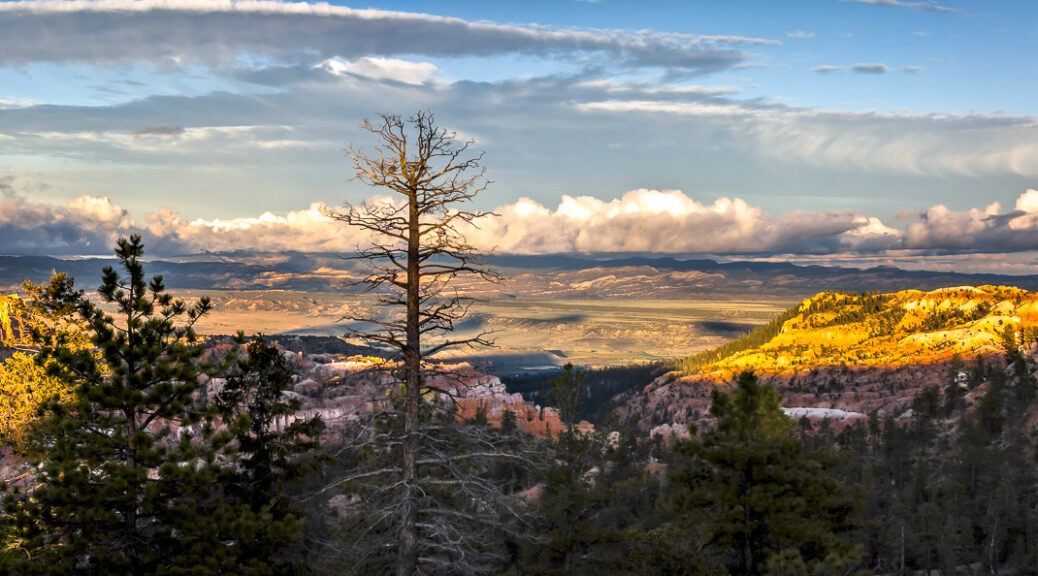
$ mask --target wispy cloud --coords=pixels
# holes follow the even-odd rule
[[[936,1],[914,2],[908,2],[900,0],[840,0],[846,2],[861,3],[880,6],[903,8],[919,11],[928,12],[938,12],[953,13],[958,11],[956,9],[938,4]]]
[[[701,130],[711,128],[715,139],[722,135],[730,142],[738,142],[752,149],[756,155],[781,163],[804,163],[828,169],[856,170],[873,173],[880,171],[933,176],[974,176],[1010,173],[1029,177],[1038,176],[1038,123],[1034,117],[978,114],[960,115],[825,111],[779,106],[752,107],[732,101],[690,102],[631,100],[610,100],[580,104],[577,109],[587,112],[655,114],[669,117],[670,126],[681,126],[677,117],[685,116]]]
[[[807,39],[814,38],[815,34],[814,32],[808,32],[799,30],[785,34],[788,38],[801,39]]]
[[[830,65],[822,65],[811,68],[811,71],[815,73],[824,75],[829,74],[838,74],[845,73],[846,69],[842,66]]]
[[[0,20],[4,33],[0,38],[0,64],[23,64],[31,62],[98,63],[129,64],[146,60],[169,67],[195,63],[218,69],[234,68],[242,54],[261,55],[278,63],[317,63],[333,58],[378,67],[386,63],[361,59],[405,55],[440,57],[486,56],[515,54],[576,61],[591,53],[621,66],[633,68],[664,68],[671,76],[703,74],[736,66],[748,58],[738,47],[744,45],[776,44],[773,40],[739,36],[712,36],[507,25],[412,13],[352,9],[334,5],[263,1],[189,0],[28,0],[0,3]]]
[[[879,63],[857,63],[851,66],[851,70],[856,73],[865,74],[873,74],[875,75],[888,73],[888,68],[885,64]]]
[[[925,74],[926,69],[919,66],[907,65],[900,68],[901,71],[908,74],[919,75]]]

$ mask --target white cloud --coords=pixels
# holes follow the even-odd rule
[[[478,228],[464,230],[468,239],[479,247],[505,253],[534,254],[557,253],[617,253],[728,254],[777,253],[800,254],[880,253],[892,250],[1009,251],[1038,249],[1038,190],[1028,190],[1019,197],[1013,211],[1004,212],[999,204],[957,212],[938,204],[910,218],[903,231],[884,224],[878,217],[847,211],[791,212],[774,216],[740,198],[720,198],[706,205],[677,190],[637,189],[609,201],[587,196],[563,196],[554,210],[525,197],[495,210],[499,217],[488,217],[478,222]],[[160,242],[169,242],[190,250],[234,250],[238,249],[332,251],[347,252],[373,241],[370,235],[346,228],[324,216],[319,202],[304,210],[290,212],[283,216],[266,213],[257,217],[187,222],[168,210],[148,217],[148,231]],[[91,222],[111,221],[120,209],[106,205]],[[373,203],[390,202],[389,198],[377,197]]]
[[[905,247],[913,249],[946,249],[1000,251],[1038,250],[1038,190],[1028,190],[1017,199],[1014,211],[1004,212],[1001,204],[994,202],[984,207],[961,211],[950,210],[945,205],[936,205],[912,217],[905,229]]]
[[[796,211],[774,215],[739,198],[720,198],[705,204],[677,190],[636,189],[614,199],[563,195],[554,210],[526,197],[495,210],[499,217],[487,217],[463,233],[478,247],[505,253],[532,254],[566,253],[777,254],[808,259],[819,256],[865,260],[870,256],[939,251],[944,254],[982,252],[1006,253],[1038,249],[1038,190],[1028,190],[1018,197],[1012,210],[1007,211],[998,203],[960,211],[939,204],[907,217],[903,231],[887,225],[875,216],[849,211]],[[248,217],[186,220],[172,209],[161,209],[146,216],[143,227],[107,197],[80,196],[64,206],[29,200],[18,194],[18,180],[0,179],[0,237],[5,253],[38,254],[106,254],[118,237],[135,232],[144,233],[152,254],[239,250],[339,252],[347,253],[376,241],[369,233],[352,229],[324,215],[326,206],[320,203],[282,214],[266,213]],[[375,196],[369,203],[376,206],[394,199]]]
[[[421,85],[433,79],[437,73],[437,68],[434,64],[421,62],[416,63],[392,58],[370,57],[365,57],[351,61],[343,61],[332,58],[320,63],[316,66],[334,75],[340,76],[348,74],[353,74],[377,80],[389,80],[414,85]]]
[[[81,196],[73,199],[65,206],[30,201],[16,192],[22,186],[8,178],[0,198],[0,254],[73,254],[106,252],[114,245],[117,238],[136,230],[136,225],[125,210],[103,197]]]
[[[809,39],[815,36],[815,32],[806,32],[801,30],[797,30],[786,34],[787,37],[797,39]]]

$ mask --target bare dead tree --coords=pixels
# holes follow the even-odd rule
[[[397,357],[385,365],[395,368],[399,385],[398,412],[380,415],[385,419],[365,441],[380,454],[393,456],[387,465],[363,467],[332,485],[354,485],[353,504],[368,511],[361,518],[364,547],[360,558],[353,554],[357,567],[381,565],[394,555],[395,572],[401,576],[438,573],[477,573],[490,569],[498,552],[488,541],[494,530],[463,528],[498,515],[504,502],[501,483],[479,476],[487,458],[512,458],[521,462],[523,455],[502,448],[504,440],[456,428],[452,414],[433,414],[445,408],[425,400],[432,393],[426,360],[435,353],[452,347],[490,345],[486,332],[465,338],[453,335],[456,323],[464,318],[473,300],[454,289],[453,282],[462,275],[495,282],[499,276],[484,262],[484,254],[466,240],[462,230],[491,214],[463,207],[487,187],[481,155],[470,153],[470,142],[458,142],[455,133],[438,126],[431,112],[420,112],[405,120],[396,115],[380,114],[377,124],[365,120],[363,127],[379,141],[373,154],[352,146],[348,150],[360,182],[393,192],[395,201],[362,203],[324,211],[327,216],[370,233],[376,241],[350,257],[371,263],[370,273],[357,283],[376,296],[382,315],[348,314],[344,320],[354,323],[346,334],[391,349]]]

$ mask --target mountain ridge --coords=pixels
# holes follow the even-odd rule
[[[574,298],[645,298],[674,299],[689,296],[706,297],[745,294],[802,298],[825,290],[890,292],[912,288],[925,290],[957,285],[1015,285],[1028,290],[1038,290],[1038,275],[1007,275],[905,270],[890,266],[862,268],[747,261],[721,262],[709,259],[680,259],[670,256],[660,257],[634,256],[600,259],[584,258],[572,255],[498,255],[489,256],[489,262],[507,277],[501,285],[458,283],[459,290],[481,295]],[[341,291],[344,284],[364,274],[363,264],[333,254],[296,252],[272,253],[239,251],[231,253],[210,253],[151,260],[149,269],[164,276],[167,286],[173,289],[226,289],[249,290],[276,289],[310,292]],[[0,286],[11,290],[27,279],[43,283],[55,270],[70,273],[85,289],[95,288],[102,268],[115,261],[104,258],[63,259],[46,256],[0,256]]]

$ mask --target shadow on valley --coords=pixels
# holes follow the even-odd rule
[[[584,371],[584,392],[581,404],[580,417],[597,425],[605,423],[617,408],[616,396],[640,392],[667,369],[663,363],[647,364],[588,369]],[[563,372],[563,368],[524,374],[514,374],[500,377],[509,392],[522,394],[524,399],[541,405],[554,406],[556,402],[551,393],[551,382]]]
[[[692,322],[693,327],[706,335],[723,337],[728,338],[735,338],[749,333],[754,327],[745,323],[714,320],[706,320]]]

